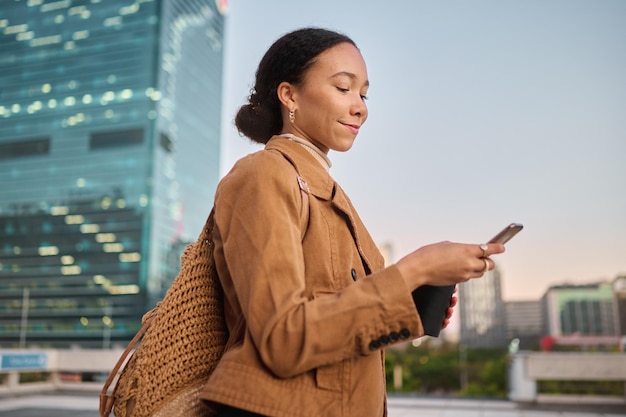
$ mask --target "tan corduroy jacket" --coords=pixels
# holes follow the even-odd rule
[[[281,137],[273,137],[263,150],[242,158],[218,185],[215,202],[216,224],[214,237],[216,266],[225,292],[225,307],[228,326],[236,339],[230,350],[226,352],[201,394],[203,399],[269,416],[284,417],[380,417],[386,414],[386,401],[383,347],[423,335],[423,329],[410,292],[395,266],[384,268],[383,258],[348,198],[320,163],[299,144]],[[302,241],[301,208],[307,202],[302,198],[297,179],[296,168],[310,188],[308,227]],[[234,330],[242,314],[245,319],[241,332]]]

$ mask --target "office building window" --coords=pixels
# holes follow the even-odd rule
[[[48,155],[50,151],[50,138],[36,138],[32,139],[20,139],[19,141],[6,143],[0,143],[0,160],[32,156]]]
[[[143,129],[131,129],[127,130],[121,130],[93,133],[90,136],[90,149],[94,150],[99,149],[103,149],[122,146],[137,145],[142,143],[144,138],[144,133]]]

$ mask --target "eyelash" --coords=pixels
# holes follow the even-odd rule
[[[349,90],[348,88],[336,87],[340,92],[349,92]],[[366,100],[369,98],[365,95],[360,95],[361,99],[365,101]]]

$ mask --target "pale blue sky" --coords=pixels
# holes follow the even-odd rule
[[[507,245],[507,252],[496,259],[503,275],[503,292],[506,300],[539,298],[550,285],[611,280],[626,269],[626,0],[425,1],[321,0],[230,0],[226,23],[222,174],[228,171],[237,158],[260,148],[239,137],[231,120],[248,94],[258,62],[272,42],[287,31],[310,25],[339,30],[354,39],[366,60],[371,84],[368,103],[370,114],[351,151],[343,154],[331,152],[332,176],[345,188],[376,241],[393,243],[396,259],[421,245],[443,240],[482,243],[511,221],[524,223],[526,229]]]

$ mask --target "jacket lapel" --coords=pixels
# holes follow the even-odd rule
[[[350,230],[367,273],[369,274],[382,268],[384,262],[377,246],[371,237],[346,194],[340,186],[335,183],[335,191],[332,203],[336,208],[345,214],[345,218],[348,220]]]
[[[311,194],[320,199],[328,201],[337,209],[343,213],[366,270],[368,274],[384,267],[384,261],[378,248],[363,224],[347,195],[324,168],[300,145],[288,139],[275,135],[267,144],[265,150],[277,150],[289,159],[299,173],[307,183]]]

